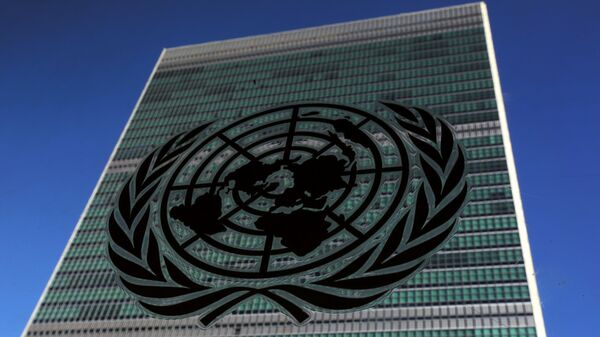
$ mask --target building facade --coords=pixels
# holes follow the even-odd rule
[[[364,337],[369,336],[440,337],[494,336],[546,337],[519,192],[486,7],[482,2],[465,5],[252,37],[166,49],[162,53],[54,272],[24,332],[23,336],[233,336]],[[297,101],[332,101],[359,106],[377,112],[375,103],[381,99],[393,100],[410,105],[424,106],[443,116],[454,125],[467,150],[472,199],[461,216],[462,220],[458,233],[431,261],[425,269],[374,308],[347,314],[316,313],[309,324],[297,327],[259,298],[245,303],[210,329],[202,330],[195,319],[161,320],[149,318],[118,285],[105,255],[106,219],[115,195],[143,157],[172,135],[209,120],[232,120],[267,107]]]

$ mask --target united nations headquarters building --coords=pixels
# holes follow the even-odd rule
[[[546,337],[513,156],[487,9],[483,2],[229,40],[163,49],[160,56],[82,215],[22,336],[141,336],[432,337]]]

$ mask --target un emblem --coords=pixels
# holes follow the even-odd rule
[[[208,326],[246,301],[259,295],[298,323],[308,322],[311,311],[340,312],[371,307],[425,266],[428,260],[456,231],[459,215],[468,195],[464,151],[447,122],[423,109],[380,101],[381,113],[370,113],[354,107],[320,102],[299,103],[273,108],[253,114],[227,125],[207,123],[175,136],[149,154],[121,190],[108,219],[108,255],[121,286],[151,315],[166,318],[198,316],[203,326]]]

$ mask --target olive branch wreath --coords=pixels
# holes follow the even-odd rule
[[[155,316],[167,318],[178,318],[198,315],[201,326],[208,327],[225,314],[233,310],[242,302],[256,295],[263,295],[299,324],[308,322],[310,318],[307,308],[320,311],[339,312],[372,306],[397,286],[424,267],[429,259],[456,231],[460,212],[466,203],[468,194],[464,150],[447,122],[422,108],[405,106],[391,101],[379,102],[393,113],[397,130],[405,132],[416,151],[416,159],[422,175],[410,206],[386,235],[387,241],[372,246],[335,273],[307,282],[270,285],[260,288],[240,286],[220,287],[203,284],[193,280],[167,256],[161,252],[155,231],[151,225],[150,199],[158,191],[165,174],[176,162],[180,155],[186,152],[211,123],[204,124],[190,131],[178,134],[152,152],[142,161],[134,175],[127,180],[116,201],[115,206],[108,219],[108,257],[117,274],[117,279],[122,288],[134,296],[141,307]]]

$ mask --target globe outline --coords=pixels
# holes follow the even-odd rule
[[[227,270],[204,262],[191,255],[183,249],[178,249],[181,243],[171,234],[166,208],[168,202],[169,192],[164,193],[160,205],[160,218],[164,235],[168,243],[179,256],[195,267],[210,273],[233,278],[240,278],[261,279],[292,275],[317,268],[347,255],[365,242],[380,229],[385,225],[391,214],[405,197],[409,175],[408,168],[404,168],[400,176],[398,191],[392,201],[386,208],[386,212],[368,232],[364,234],[365,240],[356,240],[342,249],[324,257],[301,266],[297,266],[287,269],[275,270],[264,272]],[[401,158],[402,166],[409,163],[406,145],[399,135],[397,130],[387,124],[375,115],[352,107],[330,103],[300,103],[289,105],[285,105],[250,115],[227,125],[206,137],[189,151],[173,172],[168,180],[166,190],[175,185],[174,181],[185,164],[194,156],[196,152],[227,131],[248,121],[273,112],[309,107],[314,108],[332,108],[356,114],[362,116],[370,122],[374,122],[381,129],[392,139]],[[366,209],[381,185],[381,169],[383,168],[381,154],[378,147],[373,143],[375,150],[371,149],[377,169],[375,173],[377,183],[373,183],[366,202],[362,202],[358,209],[363,208],[360,212],[356,211],[357,217]],[[290,123],[289,118],[278,121],[254,126],[248,130],[234,137],[232,141],[267,128],[277,125]],[[221,150],[216,149],[208,157],[203,159],[202,164],[196,171],[190,181],[197,181],[197,176],[203,171],[203,167],[209,164]],[[209,244],[214,245],[210,238],[202,236],[201,239]],[[239,254],[245,256],[252,255],[247,251],[240,250]],[[331,122],[332,119],[317,119],[321,122]],[[318,120],[314,118],[302,118],[303,121]],[[229,144],[225,143],[219,147],[228,148]],[[191,197],[192,193],[186,193],[186,199]],[[223,163],[221,170],[228,166]],[[259,139],[258,143],[266,141],[263,139]],[[238,152],[231,157],[239,156]],[[336,228],[343,230],[342,225]],[[218,179],[213,179],[214,184]],[[233,254],[238,254],[234,249]],[[273,136],[282,137],[279,134]]]

